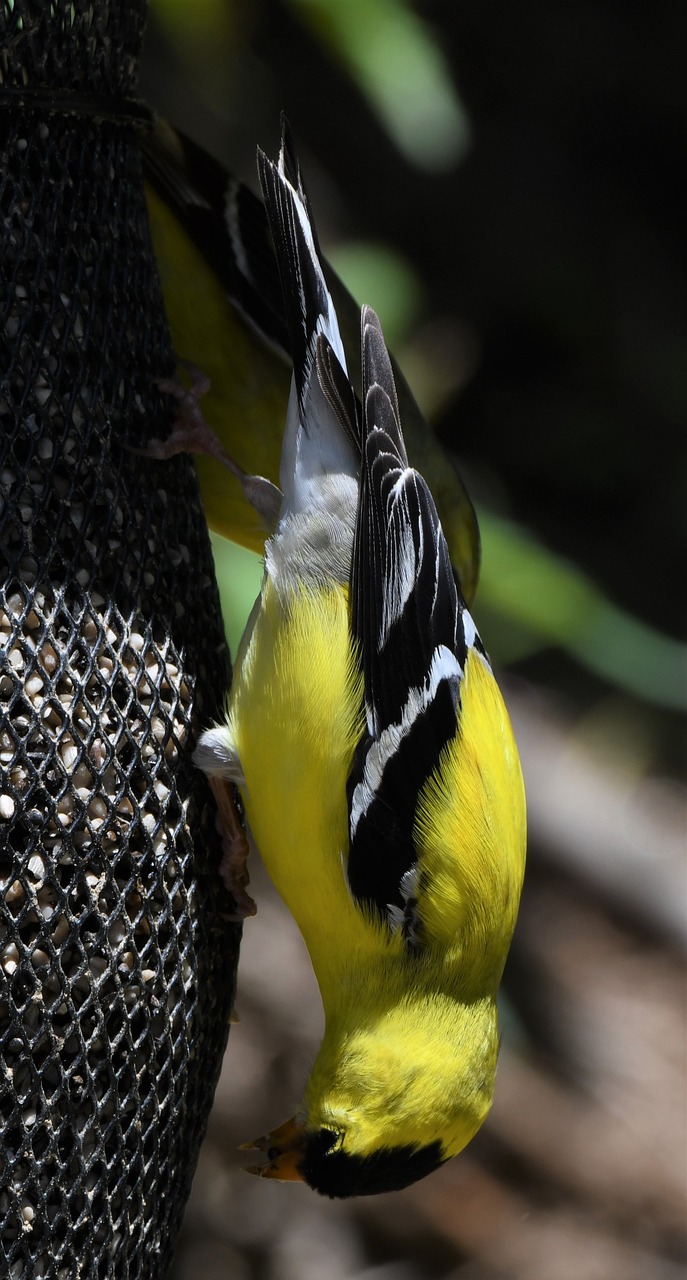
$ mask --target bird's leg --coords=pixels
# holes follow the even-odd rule
[[[217,825],[222,838],[222,857],[219,868],[219,872],[224,884],[236,903],[236,913],[230,918],[236,922],[256,914],[256,904],[247,892],[249,877],[247,866],[249,847],[246,833],[239,820],[234,800],[232,783],[223,778],[210,776],[208,780],[216,802],[218,812]]]
[[[155,380],[161,391],[174,397],[178,402],[178,410],[167,439],[152,439],[145,448],[133,451],[158,460],[166,460],[181,452],[197,453],[212,457],[228,469],[240,483],[246,499],[259,514],[267,530],[271,531],[275,527],[280,509],[282,496],[277,486],[264,477],[247,473],[226,451],[215,432],[206,421],[200,407],[200,400],[211,387],[207,376],[192,363],[179,359],[178,363],[188,371],[192,385],[187,389],[175,378],[163,378]]]
[[[210,388],[210,380],[198,367],[177,357],[177,363],[189,373],[190,387],[186,388],[177,377],[155,379],[156,384],[162,392],[174,398],[179,403],[170,433],[165,440],[155,439],[149,446],[149,454],[163,460],[185,451],[214,457],[234,473],[237,465],[224,450],[215,432],[206,422],[200,407],[200,401]]]

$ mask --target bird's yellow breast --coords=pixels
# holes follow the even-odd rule
[[[335,584],[317,590],[301,588],[284,605],[270,579],[266,577],[261,603],[249,641],[239,659],[230,698],[229,721],[245,781],[242,793],[252,834],[271,878],[300,927],[320,981],[337,954],[336,936],[346,939],[347,949],[370,946],[370,934],[346,884],[345,863],[348,853],[348,818],[346,786],[354,749],[362,728],[362,678],[350,641],[347,589]]]

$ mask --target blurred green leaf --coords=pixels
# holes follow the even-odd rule
[[[416,166],[431,171],[446,170],[461,161],[470,146],[470,128],[467,116],[451,78],[445,58],[429,28],[404,0],[290,0],[291,5],[348,68],[397,147]]]
[[[258,555],[226,540],[218,535],[211,533],[211,542],[227,640],[233,662],[250,612],[260,590],[262,575],[262,560]]]
[[[572,564],[549,551],[530,534],[504,518],[483,512],[479,516],[482,539],[482,568],[478,598],[527,631],[568,651],[582,664],[627,691],[661,705],[677,709],[687,705],[687,649],[682,645],[609,602],[599,588]]]
[[[360,241],[339,244],[327,250],[328,259],[355,299],[374,307],[380,317],[388,345],[393,348],[405,339],[420,309],[422,298],[422,287],[416,275],[406,261],[386,245]]]

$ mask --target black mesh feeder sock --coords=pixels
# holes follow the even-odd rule
[[[221,1062],[233,998],[239,929],[225,920],[231,905],[218,877],[219,843],[208,785],[190,762],[195,734],[220,711],[228,673],[212,560],[193,465],[185,456],[161,463],[143,460],[127,447],[167,433],[170,414],[155,380],[174,368],[147,229],[136,132],[140,110],[131,99],[144,16],[142,3],[0,1],[0,760],[0,1275],[15,1280],[164,1277],[192,1177]]]

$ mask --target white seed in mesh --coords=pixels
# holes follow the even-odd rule
[[[19,961],[19,953],[15,943],[8,943],[0,953],[0,965],[7,974],[11,974],[15,972]]]
[[[60,756],[65,767],[70,773],[76,763],[79,755],[78,749],[72,738],[67,737],[62,740],[60,747]]]
[[[161,803],[165,803],[170,795],[170,788],[165,785],[162,781],[156,780],[154,784],[154,792]]]
[[[21,1212],[23,1227],[24,1230],[30,1230],[35,1216],[35,1207],[28,1199],[23,1199],[21,1202]]]
[[[53,674],[58,666],[58,659],[57,654],[51,644],[45,642],[41,647],[38,653],[38,660],[47,674]]]
[[[2,794],[0,797],[0,818],[7,820],[11,819],[13,817],[15,810],[15,801],[9,794]]]
[[[53,917],[56,903],[56,891],[53,885],[43,883],[37,886],[36,897],[38,908],[44,919],[49,920]]]
[[[25,682],[24,687],[25,692],[29,698],[33,700],[36,699],[38,694],[40,694],[44,687],[44,683],[40,676],[34,674]]]
[[[38,881],[42,882],[45,878],[46,866],[44,859],[39,854],[35,854],[28,860],[28,871],[31,876]]]

